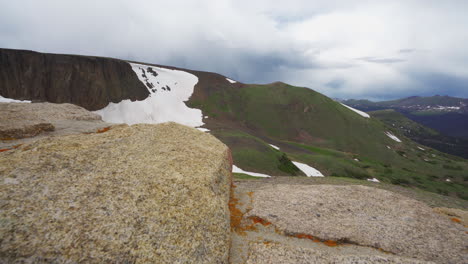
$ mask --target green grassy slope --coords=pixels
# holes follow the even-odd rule
[[[294,173],[279,169],[281,155],[285,154],[289,159],[309,164],[327,175],[350,177],[359,179],[376,178],[384,182],[419,188],[433,192],[466,198],[466,181],[468,181],[468,164],[466,160],[453,157],[431,149],[419,150],[418,144],[408,139],[397,129],[388,126],[376,118],[365,118],[327,97],[307,88],[294,87],[283,83],[276,83],[267,85],[223,85],[189,101],[189,106],[201,109],[209,118],[205,121],[213,134],[231,147],[235,164],[243,169],[275,175],[294,175]],[[401,139],[402,143],[396,142],[385,135],[385,131],[390,131]],[[273,144],[281,148],[280,152],[267,145]]]

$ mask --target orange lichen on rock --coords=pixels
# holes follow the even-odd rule
[[[102,133],[106,132],[110,130],[110,127],[104,127],[106,128],[98,129],[99,130],[95,133]]]
[[[272,224],[272,223],[261,218],[259,217],[256,216],[249,218],[252,219],[253,223],[256,224],[258,223],[264,226],[268,226]]]
[[[256,231],[257,229],[256,225],[259,224],[260,224],[266,227],[272,225],[272,223],[261,218],[256,216],[252,216],[254,217],[249,217],[250,221],[251,219],[251,224],[247,225],[242,227],[242,231]],[[276,227],[275,230],[276,232]]]
[[[12,149],[0,149],[0,152],[4,152]]]
[[[331,247],[338,246],[338,242],[336,241],[330,240],[326,240],[324,241],[317,238],[311,235],[307,234],[300,233],[298,234],[294,234],[293,236],[297,238],[303,239],[307,239],[311,240],[315,242],[320,242],[325,244],[326,245]]]
[[[8,137],[6,138],[1,138],[0,140],[7,141],[16,140],[16,138]]]
[[[231,197],[229,203],[229,207],[231,215],[230,220],[231,229],[235,229],[240,227],[241,221],[243,217],[244,214],[237,208],[238,199],[232,196]]]
[[[323,242],[324,244],[330,247],[334,247],[338,245],[337,241],[329,240],[327,240]]]
[[[457,223],[461,223],[461,220],[458,218],[454,217],[450,219],[452,220],[452,221]]]
[[[236,198],[234,194],[234,189],[237,186],[232,183],[231,184],[230,199],[228,205],[230,212],[230,222],[231,230],[236,232],[240,234],[245,234],[245,233],[241,228],[241,222],[243,218],[244,214],[237,206],[239,205],[239,199]]]
[[[306,234],[302,234],[303,233],[299,234],[295,234],[294,236],[301,239],[307,239],[314,240],[314,237],[310,235]]]

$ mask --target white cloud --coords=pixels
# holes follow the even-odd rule
[[[393,97],[422,93],[445,93],[429,86],[427,76],[442,76],[439,82],[443,80],[456,84],[468,78],[468,56],[465,51],[468,40],[468,31],[464,28],[468,21],[464,11],[468,6],[466,1],[405,0],[393,1],[348,1],[330,0],[310,1],[302,0],[282,1],[276,0],[156,1],[93,0],[73,1],[46,0],[40,1],[12,1],[0,0],[0,47],[37,50],[47,52],[84,54],[116,57],[218,72],[244,82],[272,82],[278,80],[312,88],[333,97]],[[468,96],[468,91],[452,88],[451,93]]]

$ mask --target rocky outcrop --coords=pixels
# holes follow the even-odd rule
[[[249,264],[270,264],[274,263],[289,264],[307,264],[311,263],[330,264],[377,264],[381,263],[388,264],[434,264],[434,262],[429,262],[417,260],[416,259],[404,258],[382,254],[381,255],[369,252],[368,255],[362,252],[359,254],[343,251],[338,253],[337,250],[330,250],[318,249],[296,246],[290,246],[279,243],[263,243],[251,243],[250,246],[249,258],[246,263]]]
[[[70,104],[35,103],[32,104],[26,103],[0,103],[0,140],[10,140],[36,136],[44,132],[54,131],[56,126],[60,127],[60,122],[73,121],[101,121],[101,117],[78,106]]]
[[[389,191],[357,185],[348,186],[326,185],[272,184],[265,180],[265,185],[252,189],[250,183],[236,183],[234,202],[238,203],[233,211],[243,220],[237,219],[237,224],[234,228],[231,258],[237,263],[309,263],[308,261],[319,263],[468,263],[466,229],[461,223],[461,218],[457,221],[438,213],[423,203]],[[463,210],[454,210],[444,214],[462,214]]]
[[[124,99],[143,100],[150,94],[138,78],[127,62],[116,59],[98,57],[40,53],[31,51],[4,49],[0,49],[0,95],[7,98],[22,99],[60,103],[72,103],[93,111],[103,108],[110,102],[117,103]]]
[[[212,136],[194,129],[173,123],[156,125],[113,126],[106,132],[45,138],[0,154],[0,205],[0,262],[9,263],[227,263],[230,239],[228,202],[229,198],[231,162],[228,148]]]

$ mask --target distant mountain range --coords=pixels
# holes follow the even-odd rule
[[[268,84],[244,84],[215,73],[197,71],[159,65],[108,58],[68,55],[46,54],[27,51],[0,49],[0,96],[7,98],[58,103],[73,103],[102,115],[105,121],[132,123],[155,123],[167,121],[175,121],[207,131],[229,146],[238,172],[255,172],[265,175],[304,176],[314,168],[326,176],[350,177],[364,180],[368,179],[409,186],[466,199],[468,161],[421,145],[409,139],[400,128],[392,126],[376,117],[346,106],[308,88],[296,87],[280,82]],[[447,112],[464,115],[466,105],[434,104],[434,110],[439,106],[447,108]],[[360,107],[363,111],[376,110]],[[244,173],[235,176],[247,177]]]
[[[385,110],[380,110],[368,112],[371,116],[379,119],[387,125],[392,127],[409,138],[423,145],[431,147],[440,151],[465,158],[468,158],[468,139],[454,137],[448,136],[414,121],[408,118],[403,114],[392,109]]]
[[[468,99],[458,98],[453,97],[436,95],[431,97],[421,97],[415,96],[396,100],[388,101],[374,102],[367,100],[343,100],[342,102],[348,105],[364,111],[371,111],[389,109],[393,109],[403,114],[408,118],[421,124],[438,131],[444,135],[468,139]]]
[[[399,109],[397,110],[413,113],[437,114],[444,113],[455,113],[468,114],[468,99],[445,96],[435,95],[437,96],[425,97],[414,96],[396,100],[375,102],[367,100],[358,100],[352,99],[346,100],[342,100],[343,103],[350,105],[363,110],[368,111],[387,109]]]

